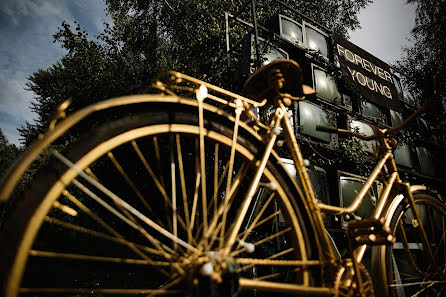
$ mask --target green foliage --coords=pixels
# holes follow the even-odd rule
[[[415,26],[412,30],[412,45],[404,50],[404,54],[401,60],[397,63],[397,67],[408,76],[403,78],[406,83],[415,94],[421,95],[432,92],[432,86],[426,83],[432,76],[436,76],[436,82],[437,96],[432,103],[430,114],[427,119],[432,121],[436,135],[434,137],[440,141],[444,141],[446,137],[444,128],[446,100],[446,62],[444,58],[446,54],[446,36],[444,33],[446,29],[446,16],[444,12],[446,8],[446,1],[424,0],[408,0],[407,3],[417,4],[416,13]]]
[[[182,1],[162,0],[141,1],[129,0],[106,0],[107,12],[112,18],[113,24],[105,24],[105,31],[93,38],[77,22],[74,29],[64,21],[54,36],[54,42],[58,42],[68,53],[63,58],[48,69],[40,69],[30,76],[28,88],[34,92],[36,97],[32,107],[37,116],[35,123],[24,126],[20,130],[24,145],[29,146],[36,138],[38,134],[46,130],[48,118],[58,105],[69,97],[73,102],[68,111],[69,113],[95,102],[120,95],[142,93],[153,76],[160,71],[171,69],[186,73],[224,87],[228,86],[228,70],[226,66],[226,53],[224,11],[235,14],[245,1],[227,0],[206,1],[198,0],[186,0]],[[369,0],[354,1],[328,0],[307,1],[289,0],[284,2],[337,32],[343,33],[358,27],[357,12],[367,4]],[[272,16],[279,11],[280,6],[273,0],[256,0],[258,23],[265,25]],[[251,10],[249,5],[240,16],[251,22]],[[241,34],[248,33],[246,29]]]
[[[9,143],[7,139],[2,130],[1,128],[0,130],[0,179],[2,178],[7,171],[7,170],[15,160],[18,156],[21,151],[16,145],[12,144]]]

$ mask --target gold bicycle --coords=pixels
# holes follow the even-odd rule
[[[379,144],[379,161],[351,206],[343,208],[317,203],[285,106],[314,92],[311,88],[302,85],[302,73],[298,64],[289,60],[277,60],[257,70],[246,83],[243,97],[179,73],[167,72],[157,76],[151,87],[159,93],[116,98],[95,104],[64,118],[68,103],[61,104],[51,123],[49,131],[28,149],[2,183],[0,202],[8,199],[21,176],[41,152],[51,152],[51,159],[46,169],[37,176],[15,209],[1,234],[1,257],[0,266],[1,296],[150,296],[167,295],[190,296],[279,296],[285,294],[309,296],[373,296],[376,290],[378,296],[441,296],[445,286],[445,225],[446,208],[441,202],[425,193],[425,187],[409,185],[401,180],[393,158],[393,144],[389,135],[402,129],[419,111],[398,127],[367,137],[354,132],[325,127],[319,128],[332,133],[349,134],[364,140],[376,139]],[[347,232],[351,254],[351,258],[339,259],[324,226],[321,213],[336,214],[353,213],[378,177],[385,184],[371,218],[350,222]],[[108,115],[128,107],[132,114],[96,127],[61,152],[49,146],[81,121],[104,113]],[[298,179],[292,178],[274,149],[282,132],[294,162]],[[267,125],[257,119],[254,108],[271,105],[276,108]],[[373,246],[373,281],[361,262],[367,246]]]

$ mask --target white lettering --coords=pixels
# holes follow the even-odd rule
[[[374,80],[373,80],[370,78],[366,76],[366,80],[368,88],[373,91],[375,91],[374,84]]]
[[[382,68],[378,67],[377,66],[378,70],[378,74],[380,78],[385,79],[384,72]]]
[[[349,71],[352,76],[352,80],[354,81],[355,80],[354,77],[356,70],[352,70],[351,68],[347,66],[347,67]]]
[[[390,72],[385,71],[384,72],[386,79],[387,80],[393,83],[391,76],[389,73]]]
[[[362,73],[358,72],[356,74],[357,81],[363,86],[366,86],[367,83],[366,82],[365,76]],[[360,78],[361,76],[361,80]]]
[[[363,59],[364,65],[364,69],[365,69],[370,72],[372,72],[372,69],[375,69],[373,68],[374,64],[373,66],[368,60]]]
[[[380,95],[384,95],[383,90],[383,85],[381,84],[377,85],[379,84],[375,81],[373,81],[374,85],[374,88],[377,93],[378,91],[382,94]]]
[[[355,63],[355,59],[353,53],[347,49],[345,51],[345,56],[350,62]]]
[[[358,63],[361,64],[362,67],[364,68],[363,62],[361,57],[356,54],[354,54],[355,58],[355,61],[358,66]]]
[[[383,86],[383,88],[384,94],[387,98],[392,99],[392,95],[389,88],[387,86]]]
[[[339,55],[343,55],[344,51],[344,49],[341,45],[337,44],[338,53]]]

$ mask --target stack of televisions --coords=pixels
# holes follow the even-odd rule
[[[259,51],[261,59],[261,65],[255,64],[256,56],[254,34],[246,35],[242,44],[242,57],[239,70],[243,75],[248,75],[258,67],[277,59],[289,58],[298,61],[304,69],[304,82],[312,86],[317,92],[317,96],[290,106],[290,112],[297,136],[304,139],[303,143],[330,151],[335,151],[340,149],[337,135],[316,131],[316,125],[333,126],[354,130],[367,135],[371,135],[376,127],[389,127],[397,125],[403,120],[403,116],[397,112],[365,101],[359,102],[346,94],[341,94],[334,80],[321,65],[320,60],[329,63],[335,63],[332,42],[329,34],[305,21],[300,22],[283,15],[277,15],[271,22],[271,31],[259,36]],[[322,168],[315,166],[310,166],[308,170],[315,189],[317,198],[324,203],[345,206],[349,206],[362,185],[365,178],[359,175],[348,172],[342,168]],[[404,171],[416,174],[417,171],[425,176],[435,177],[437,173],[436,165],[432,154],[425,147],[401,144],[395,152],[396,162]],[[328,217],[323,220],[329,229],[345,229],[349,220],[370,216],[383,185],[377,182],[355,214],[339,217]],[[410,110],[414,110],[417,103],[411,94],[402,88],[398,74],[394,73],[394,81],[402,103]],[[361,149],[371,156],[376,148],[376,144],[372,142],[360,142]],[[425,121],[421,118],[415,123],[422,130],[430,130]],[[334,185],[327,183],[333,175],[337,175],[338,184]],[[292,171],[292,161],[284,157],[284,164]],[[270,42],[270,36],[274,36],[275,42]],[[310,149],[307,153],[312,153]]]

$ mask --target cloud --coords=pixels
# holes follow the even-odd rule
[[[31,122],[33,121],[34,115],[30,108],[33,97],[33,93],[25,90],[26,84],[26,79],[10,78],[6,77],[4,73],[0,72],[0,126],[3,130],[11,143],[19,145],[19,140],[18,142],[19,134],[16,128],[18,128],[26,123],[26,121]]]
[[[55,1],[41,0],[34,1],[26,0],[3,0],[0,4],[0,11],[9,16],[16,25],[20,23],[19,22],[20,16],[36,16],[43,17],[54,16],[58,16],[62,14],[62,10],[57,5]]]
[[[0,0],[0,35],[2,39],[0,46],[0,125],[11,142],[18,144],[18,132],[15,130],[27,121],[32,121],[33,117],[30,107],[34,94],[25,90],[28,76],[39,69],[46,69],[58,61],[67,52],[58,45],[53,43],[53,35],[64,20],[71,24],[76,20],[93,36],[103,30],[103,20],[107,18],[104,11],[105,3],[101,0],[81,0],[77,1],[65,0]]]

